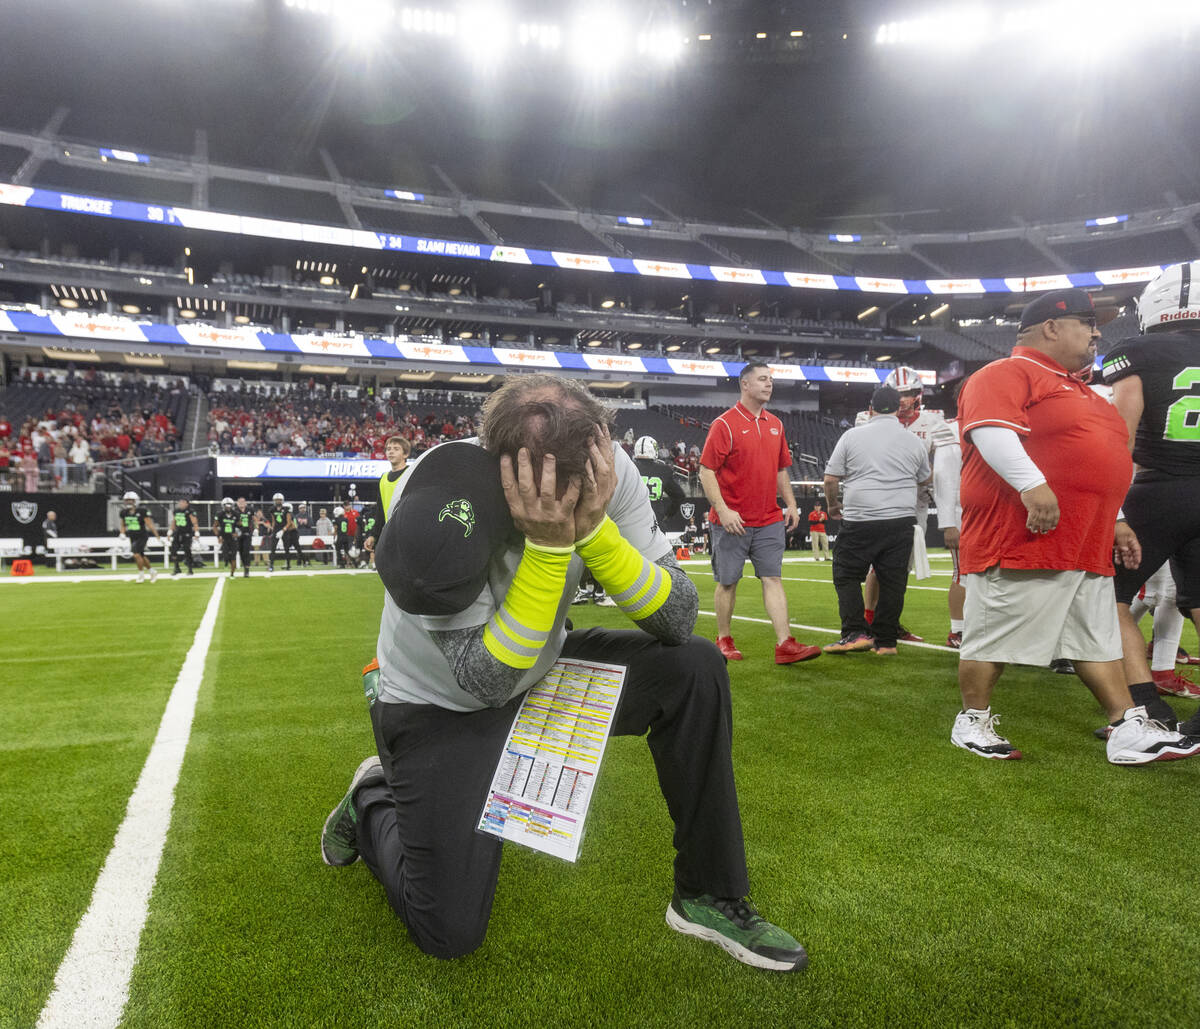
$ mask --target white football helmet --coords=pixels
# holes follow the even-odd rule
[[[657,441],[649,435],[639,437],[634,444],[633,455],[636,458],[641,458],[657,460],[659,451],[659,447]]]
[[[890,371],[883,383],[895,389],[903,395],[907,393],[915,393],[919,395],[923,391],[924,385],[917,371],[909,366],[902,366]]]
[[[282,503],[284,500],[284,495],[279,492],[275,492],[272,497],[272,501]]]
[[[335,517],[341,517],[344,513],[344,508],[340,505],[335,507],[333,513]]]
[[[224,497],[221,502],[223,507],[230,507],[234,506],[234,502],[232,498],[228,497]]]
[[[1200,321],[1200,260],[1169,266],[1146,286],[1137,302],[1137,313],[1140,332],[1145,333],[1152,329],[1170,327],[1181,322]]]
[[[132,501],[136,502],[138,500],[138,496],[136,492],[132,491],[128,491],[123,494],[122,501]]]

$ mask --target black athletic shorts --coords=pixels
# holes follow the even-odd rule
[[[132,554],[144,556],[148,537],[148,533],[134,533],[128,535]]]
[[[1123,506],[1124,513],[1142,548],[1142,561],[1137,569],[1116,568],[1115,591],[1118,602],[1129,604],[1147,580],[1169,558],[1174,558],[1178,606],[1183,609],[1200,608],[1200,478],[1158,477],[1148,480],[1139,475],[1131,486]]]

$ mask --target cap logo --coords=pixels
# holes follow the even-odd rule
[[[1058,309],[1066,311],[1067,305],[1065,301],[1058,301],[1055,305]]]
[[[449,502],[440,510],[438,518],[439,523],[449,518],[461,524],[465,529],[464,538],[468,538],[472,534],[475,524],[475,515],[471,503],[465,499],[457,499]]]

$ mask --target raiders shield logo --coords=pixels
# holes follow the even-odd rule
[[[11,503],[11,509],[13,516],[18,523],[23,524],[29,524],[33,522],[37,514],[38,506],[36,502],[26,501],[17,501]]]
[[[695,512],[695,504],[691,502],[685,502],[680,504],[680,513],[684,519],[691,519]]]

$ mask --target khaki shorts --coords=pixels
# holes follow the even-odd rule
[[[958,655],[964,660],[1044,666],[1057,659],[1100,662],[1121,660],[1123,656],[1112,577],[1081,571],[1017,570],[994,567],[984,572],[964,575],[965,594],[963,643]]]

